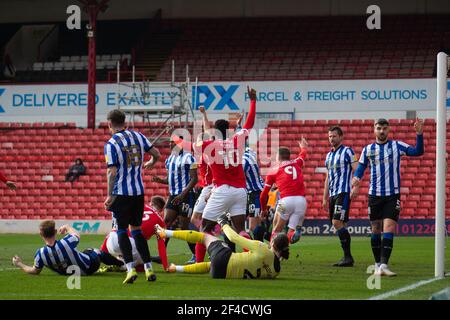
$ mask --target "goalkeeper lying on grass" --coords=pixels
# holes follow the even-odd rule
[[[175,231],[163,229],[158,225],[155,226],[156,233],[159,238],[177,238],[192,243],[204,243],[210,256],[210,262],[205,262],[182,266],[170,265],[168,272],[201,273],[206,273],[210,272],[212,278],[263,278],[274,279],[279,273],[281,268],[280,263],[280,259],[288,259],[289,255],[289,243],[286,234],[280,232],[272,241],[270,246],[262,242],[254,240],[247,239],[239,235],[231,228],[227,217],[225,214],[219,217],[218,222],[221,226],[223,231],[230,241],[240,246],[249,250],[248,252],[234,253],[225,242],[212,235],[200,232],[188,230]]]

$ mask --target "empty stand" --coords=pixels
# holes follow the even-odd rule
[[[192,77],[198,76],[201,81],[239,80],[276,80],[390,78],[413,78],[432,77],[435,65],[435,57],[440,48],[447,47],[450,42],[450,35],[447,31],[450,24],[447,16],[387,16],[383,18],[383,29],[369,33],[364,30],[365,22],[361,17],[302,17],[186,20],[163,20],[163,26],[179,30],[182,34],[176,46],[160,71],[157,80],[170,80],[171,61],[175,60],[178,65],[189,64]],[[176,78],[181,80],[184,76],[182,70],[177,70]]]

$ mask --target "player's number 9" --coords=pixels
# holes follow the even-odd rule
[[[293,176],[293,180],[296,180],[297,178],[297,172],[295,168],[296,167],[290,166],[286,166],[288,167],[285,167],[284,171],[286,171],[284,172]]]

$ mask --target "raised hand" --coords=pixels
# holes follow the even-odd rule
[[[247,89],[250,100],[256,100],[256,90],[247,86]]]
[[[416,120],[414,124],[414,127],[417,134],[422,134],[423,132],[423,120],[418,118],[417,116],[416,119]]]
[[[300,148],[305,149],[303,148],[307,148],[309,144],[308,143],[306,139],[302,136],[301,141],[299,143]]]

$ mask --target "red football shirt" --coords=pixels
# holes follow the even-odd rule
[[[251,100],[248,116],[242,130],[234,134],[232,138],[224,140],[210,140],[200,141],[193,144],[196,152],[201,152],[204,160],[211,168],[214,186],[218,187],[225,184],[238,188],[246,188],[246,181],[242,163],[243,156],[245,149],[245,141],[248,136],[248,130],[252,129],[255,121],[256,113],[256,100]],[[175,135],[171,137],[177,144],[184,145],[185,143],[182,139]]]
[[[157,211],[153,208],[151,206],[145,205],[144,208],[144,212],[142,220],[141,228],[143,235],[146,240],[149,240],[155,233],[154,227],[158,223],[161,227],[165,228],[166,226],[163,219]]]
[[[276,184],[279,190],[281,198],[292,196],[305,196],[305,190],[304,181],[301,168],[304,166],[304,161],[307,153],[306,149],[302,149],[298,158],[288,161],[284,161],[272,168],[266,178],[265,186],[260,196],[261,207],[262,211],[267,211],[267,203],[268,193],[273,184]]]
[[[242,160],[245,149],[245,139],[248,134],[248,130],[242,129],[231,138],[224,140],[219,139],[202,141],[195,144],[196,148],[200,148],[204,159],[211,169],[213,179],[212,180],[214,186],[218,187],[225,184],[238,188],[246,188],[246,182],[242,164]]]

